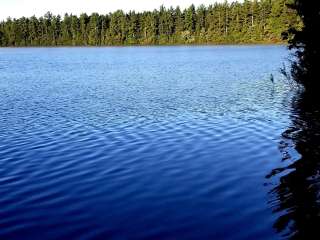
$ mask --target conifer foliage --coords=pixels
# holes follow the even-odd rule
[[[193,5],[186,9],[161,7],[157,10],[139,13],[132,11],[126,13],[121,10],[104,15],[94,13],[89,16],[85,13],[78,16],[66,14],[62,17],[53,15],[49,12],[39,18],[34,17],[14,19],[9,18],[4,21],[0,22],[0,46],[75,46],[128,45],[151,45],[182,44],[208,44],[231,43],[269,43],[282,42],[281,33],[290,28],[299,25],[300,21],[295,11],[287,7],[286,3],[291,0],[244,0],[243,2],[223,3],[217,3],[207,6],[202,5],[197,8]]]

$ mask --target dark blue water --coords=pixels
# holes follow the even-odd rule
[[[289,54],[284,46],[222,46],[218,47],[151,47],[113,48],[38,48],[0,49],[0,239],[275,239],[280,238],[273,225],[282,212],[273,212],[268,193],[277,179],[268,180],[264,177],[281,164],[282,152],[278,150],[282,134],[290,124],[288,100],[289,90],[278,70]],[[272,73],[275,83],[269,81]]]

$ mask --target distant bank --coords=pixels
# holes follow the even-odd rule
[[[9,18],[5,21],[0,22],[0,47],[46,46],[118,46],[141,45],[182,45],[186,44],[193,45],[232,44],[284,44],[282,33],[291,27],[299,27],[301,22],[297,14],[286,6],[287,0],[263,0],[259,1],[249,1],[229,3],[218,3],[208,6],[201,6],[197,8],[193,5],[183,11],[179,7],[173,8],[166,8],[162,6],[157,10],[138,13],[133,11],[126,13],[120,10],[106,15],[101,15],[94,13],[89,16],[85,13],[78,16],[66,14],[62,17],[53,15],[49,12],[39,18],[34,17],[14,19]]]

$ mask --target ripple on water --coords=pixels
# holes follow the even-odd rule
[[[267,204],[263,177],[281,158],[278,147],[279,136],[288,123],[287,113],[283,106],[286,90],[282,83],[272,86],[265,82],[271,72],[278,78],[277,70],[287,53],[283,47],[230,47],[114,48],[14,49],[0,50],[0,90],[5,93],[0,96],[0,226],[0,238],[9,239],[29,238],[62,239],[174,239],[178,236],[182,239],[276,239],[272,227],[274,218]],[[264,52],[260,57],[256,51]]]

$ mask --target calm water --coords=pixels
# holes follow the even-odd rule
[[[300,155],[293,149],[283,150],[284,138],[282,133],[289,129],[292,123],[290,98],[290,92],[278,71],[289,54],[284,46],[223,46],[219,47],[151,47],[113,48],[58,48],[0,49],[0,239],[56,239],[278,239],[286,233],[276,227],[280,217],[285,213],[286,207],[274,210],[280,201],[275,191],[280,178],[287,170],[281,168],[288,164],[283,160],[285,154],[295,157]],[[272,73],[274,77],[274,84],[269,80]]]

